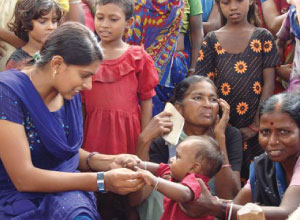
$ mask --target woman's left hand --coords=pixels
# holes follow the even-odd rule
[[[118,156],[117,154],[114,160],[110,166],[111,169],[122,168],[127,168],[132,169],[140,163],[141,161],[136,155],[126,154],[119,154]]]
[[[141,173],[135,172],[131,170],[124,168],[117,168],[119,169],[115,169],[105,172],[104,177],[105,190],[108,191],[116,193],[121,195],[125,195],[132,192],[135,192],[142,188],[145,184],[144,180]]]
[[[257,133],[252,130],[248,127],[243,127],[245,128],[241,128],[239,129],[242,135],[243,140],[246,141],[250,139],[256,135]]]
[[[222,111],[222,115],[220,119],[219,116],[216,122],[214,127],[214,131],[215,135],[221,134],[225,134],[225,131],[230,117],[229,116],[230,111],[230,107],[228,103],[224,100],[220,98],[219,100],[218,98],[219,107],[220,107]]]

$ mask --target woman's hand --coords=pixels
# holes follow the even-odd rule
[[[222,117],[217,119],[217,120],[214,127],[214,132],[216,136],[220,134],[225,134],[225,131],[230,117],[229,116],[230,111],[230,107],[228,103],[224,100],[220,98],[218,101],[220,107],[222,111]]]
[[[132,169],[140,163],[141,161],[136,155],[126,154],[119,154],[118,156],[117,154],[113,162],[111,163],[110,168],[110,169],[123,168],[121,167]]]
[[[186,213],[188,216],[193,217],[200,217],[210,215],[212,214],[211,210],[213,209],[214,205],[214,201],[216,201],[216,198],[214,198],[207,188],[203,181],[201,179],[197,179],[201,187],[202,191],[200,197],[195,201],[193,201],[185,203],[181,203],[179,204],[182,211]]]
[[[169,133],[172,130],[173,124],[170,119],[171,113],[163,111],[154,117],[152,119],[142,132],[143,134],[147,134],[148,137],[151,141],[160,136],[162,136]]]
[[[151,120],[144,129],[139,136],[138,141],[136,148],[136,153],[142,160],[149,161],[149,149],[152,141],[156,138],[163,135],[167,134],[172,130],[173,124],[170,119],[171,113],[167,112],[161,112],[161,113],[152,118]]]
[[[125,195],[132,192],[136,192],[137,191],[143,187],[145,183],[142,177],[142,174],[125,168],[117,168],[119,169],[115,169],[105,172],[104,177],[105,190],[108,191],[116,193],[121,195]]]
[[[250,127],[243,127],[245,128],[241,128],[239,129],[241,133],[243,140],[244,141],[246,141],[250,139],[256,135],[257,133],[249,128]]]
[[[285,64],[283,65],[282,65],[278,68],[276,70],[277,75],[279,76],[286,81],[289,81],[290,76],[292,69],[292,64]]]

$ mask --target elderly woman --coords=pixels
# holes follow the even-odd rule
[[[250,167],[250,177],[248,183],[239,193],[236,197],[233,202],[213,198],[208,191],[204,192],[201,197],[197,202],[184,205],[186,213],[192,216],[200,216],[210,214],[227,219],[236,219],[236,212],[245,204],[251,202],[259,203],[264,211],[266,219],[278,220],[287,219],[288,215],[298,208],[300,201],[300,162],[299,158],[300,150],[300,98],[299,94],[283,93],[270,97],[262,106],[260,112],[259,143],[266,152],[256,158]]]
[[[196,136],[205,134],[214,137],[219,143],[225,157],[221,171],[216,175],[213,181],[210,185],[213,191],[215,191],[216,195],[222,198],[231,199],[237,194],[240,189],[240,171],[242,159],[242,142],[240,132],[235,128],[227,125],[229,118],[229,105],[223,100],[218,98],[217,94],[217,90],[214,84],[211,80],[201,76],[192,76],[183,80],[176,86],[172,100],[171,100],[176,108],[181,114],[185,120],[183,131],[181,135],[180,140],[187,136],[196,135]],[[172,128],[172,124],[169,117],[171,113],[163,112],[153,118],[149,124],[140,135],[137,148],[137,155],[143,160],[147,160],[158,163],[167,163],[171,157],[175,156],[175,147],[167,143],[159,136],[168,133]],[[135,197],[131,201],[133,205],[138,204],[149,195],[144,191],[143,197]],[[219,120],[219,109],[222,109],[222,115]]]

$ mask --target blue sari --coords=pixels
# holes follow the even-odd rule
[[[250,166],[250,173],[249,177],[250,181],[252,197],[253,202],[261,205],[268,206],[279,206],[281,202],[283,196],[287,188],[286,178],[284,170],[279,162],[274,162],[268,158],[268,156],[264,153],[254,159]]]
[[[6,120],[23,125],[28,141],[33,165],[38,168],[49,170],[65,172],[76,172],[79,164],[79,152],[82,142],[83,133],[82,126],[81,103],[79,95],[75,96],[71,101],[65,100],[64,106],[59,110],[55,112],[50,112],[37,91],[26,74],[13,69],[0,73],[0,120]],[[1,160],[0,160],[0,219],[68,219],[72,220],[79,216],[84,214],[92,219],[100,219],[96,207],[95,199],[92,193],[79,191],[74,191],[54,193],[24,193],[17,191],[10,179]]]

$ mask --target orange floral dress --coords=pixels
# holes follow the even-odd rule
[[[132,46],[119,58],[115,60],[104,60],[100,66],[97,74],[93,76],[93,86],[91,90],[82,91],[82,100],[86,110],[86,114],[84,126],[84,139],[83,148],[91,152],[95,151],[106,154],[135,153],[135,149],[138,136],[140,132],[140,117],[141,115],[139,101],[151,99],[156,94],[154,89],[158,82],[158,74],[155,68],[152,58],[146,53],[142,47],[136,46]]]
[[[251,37],[248,46],[243,52],[236,54],[228,53],[222,46],[218,40],[214,32],[209,33],[206,37],[201,48],[196,68],[196,74],[206,76],[212,79],[217,87],[219,97],[227,101],[230,106],[230,119],[229,123],[233,126],[237,128],[247,127],[252,124],[259,105],[262,89],[264,84],[263,79],[263,69],[274,67],[280,64],[280,59],[271,33],[265,29],[261,28],[256,28]],[[262,153],[263,151],[258,142],[258,134],[252,138],[244,142],[243,147],[243,158],[241,175],[242,179],[248,179],[248,171],[251,160],[256,156]]]
[[[280,60],[272,35],[267,30],[260,28],[256,28],[253,33],[247,47],[242,53],[236,54],[227,53],[218,40],[214,32],[209,33],[205,39],[201,48],[196,69],[196,74],[206,76],[213,79],[218,89],[218,95],[229,103],[231,108],[230,113],[230,124],[238,128],[246,127],[252,123],[258,108],[263,85],[263,69],[273,67],[280,64]]]

